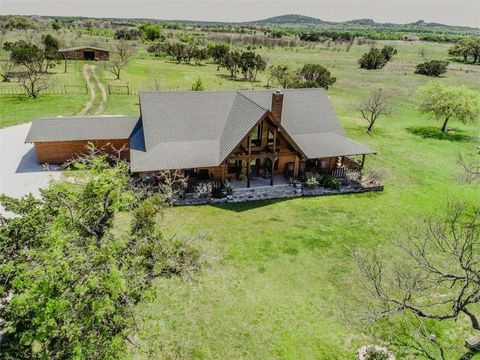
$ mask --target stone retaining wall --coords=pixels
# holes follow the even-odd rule
[[[383,191],[384,187],[383,185],[370,186],[366,187],[358,186],[347,186],[341,185],[339,190],[328,189],[321,187],[317,187],[313,189],[301,188],[298,193],[297,190],[294,186],[286,185],[278,185],[274,186],[269,186],[244,189],[238,189],[234,191],[233,195],[227,198],[220,199],[210,198],[194,198],[192,194],[186,194],[184,198],[176,203],[180,206],[230,203],[238,203],[250,201],[255,201],[277,199],[292,198],[306,196],[320,196],[358,193]]]

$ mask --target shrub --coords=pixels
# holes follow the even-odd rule
[[[368,70],[377,69],[383,68],[387,62],[387,61],[384,56],[379,49],[375,48],[371,48],[370,51],[362,55],[362,56],[358,61],[359,64],[361,68],[368,69]]]
[[[195,186],[194,191],[194,195],[192,195],[196,198],[204,198],[212,196],[213,185],[212,182],[206,181],[202,181]]]
[[[449,65],[448,61],[434,60],[431,61],[419,64],[416,67],[415,73],[434,77],[438,77],[439,76],[447,71],[448,63]]]
[[[371,48],[370,51],[362,55],[358,62],[361,68],[364,68],[370,70],[383,68],[387,62],[391,60],[393,56],[397,53],[397,50],[391,46],[386,46],[380,50],[376,48]]]
[[[385,351],[375,349],[373,347],[369,349],[366,356],[365,355],[365,360],[389,360],[389,356],[388,355]]]
[[[388,172],[384,169],[378,168],[372,168],[362,173],[361,180],[362,183],[375,183],[377,184],[388,176]]]
[[[340,182],[339,181],[335,176],[329,175],[324,175],[320,180],[320,185],[326,188],[337,190],[339,190],[340,186]]]
[[[234,191],[233,186],[228,180],[225,180],[223,184],[223,188],[226,192],[227,195],[232,195]]]
[[[202,91],[204,90],[204,86],[201,78],[199,77],[192,85],[191,91]]]
[[[313,188],[319,185],[318,176],[318,174],[311,172],[307,172],[306,174],[306,178],[304,183],[305,187],[309,188]]]

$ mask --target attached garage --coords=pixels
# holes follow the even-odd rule
[[[107,49],[90,46],[80,46],[78,47],[66,48],[57,50],[64,56],[65,60],[87,60],[108,61],[109,59],[109,50]]]
[[[52,164],[61,164],[85,152],[87,144],[91,143],[106,152],[116,153],[121,149],[120,155],[122,159],[129,160],[130,148],[129,138],[139,119],[138,117],[112,116],[98,116],[96,117],[84,117],[54,118],[38,120],[32,123],[31,127],[25,141],[27,143],[33,143],[35,148],[37,162],[41,164],[47,163]]]

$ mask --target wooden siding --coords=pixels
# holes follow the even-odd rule
[[[36,154],[37,162],[41,164],[47,163],[56,164],[60,164],[72,159],[78,154],[85,153],[88,143],[94,143],[98,148],[102,148],[107,152],[114,153],[116,149],[126,148],[126,150],[121,153],[121,158],[125,160],[129,160],[129,139],[113,139],[111,140],[72,141],[62,141],[40,142],[34,143]]]
[[[109,59],[109,51],[92,49],[87,47],[88,48],[83,48],[78,50],[66,51],[62,52],[63,56],[68,60],[84,60],[84,51],[90,52],[94,52],[94,60],[104,61],[108,61]]]

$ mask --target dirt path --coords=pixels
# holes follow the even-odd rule
[[[107,94],[106,89],[104,85],[100,80],[96,72],[96,65],[86,64],[83,67],[83,75],[88,88],[89,89],[90,97],[80,112],[78,112],[78,115],[93,114],[99,114],[103,112],[107,99]],[[97,93],[97,87],[100,92],[100,94]],[[98,95],[101,98],[97,99]]]

